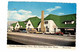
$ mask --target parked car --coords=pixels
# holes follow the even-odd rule
[[[20,31],[23,33],[27,33],[27,31],[25,30]]]
[[[25,30],[19,30],[19,32],[23,33],[27,33],[27,31]]]
[[[64,33],[62,32],[57,32],[53,34],[62,35],[62,37]]]

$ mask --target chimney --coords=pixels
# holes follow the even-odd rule
[[[44,11],[42,11],[41,16],[41,32],[45,33],[43,32],[45,32],[44,21]]]

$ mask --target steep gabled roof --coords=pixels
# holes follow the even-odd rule
[[[53,20],[58,27],[61,28],[72,28],[76,27],[76,19],[76,15],[74,14],[67,15],[59,16],[51,14],[49,15],[44,19],[47,20]],[[69,20],[74,20],[75,22],[74,24],[65,24],[62,22],[67,21],[71,21]]]
[[[32,18],[28,18],[28,19],[24,21],[27,22],[30,20],[32,24],[34,27],[35,28],[39,27],[38,26],[39,21],[40,23],[40,19],[37,17],[30,17]]]
[[[75,28],[76,26],[76,14],[69,14],[71,15],[66,15],[60,16],[60,21],[61,23],[59,24],[63,24],[59,26],[62,27],[66,27]],[[61,22],[68,21],[72,21],[73,19],[74,23],[75,24],[64,24]]]
[[[14,23],[12,24],[10,25],[14,27],[16,26],[16,23]]]
[[[22,25],[22,28],[26,28],[26,24],[23,22],[19,22],[21,21],[18,22],[21,27]],[[14,26],[12,27],[15,27],[17,23],[14,23],[10,25]]]
[[[22,28],[26,28],[26,24],[23,22],[18,22],[21,27],[22,25]]]

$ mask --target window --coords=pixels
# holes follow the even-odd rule
[[[27,25],[30,26],[30,24]]]
[[[46,28],[46,32],[49,32],[49,28]]]
[[[48,26],[45,27],[48,28]]]
[[[18,25],[17,26],[18,28]]]
[[[45,21],[45,24],[48,24],[48,21]]]
[[[41,28],[39,28],[39,32],[41,32]]]
[[[65,24],[71,24],[71,22],[65,22]]]
[[[74,21],[65,21],[65,24],[74,24]]]
[[[56,28],[54,28],[54,32],[56,32]]]
[[[74,21],[72,21],[72,24],[74,24]]]
[[[46,28],[46,32],[49,32],[49,29],[47,25]]]

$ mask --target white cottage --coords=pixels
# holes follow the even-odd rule
[[[13,26],[10,26],[10,30],[13,30]]]
[[[26,28],[34,28],[30,20],[29,20],[26,25]]]
[[[30,30],[29,29],[31,30],[35,28],[34,27],[31,22],[30,20],[29,20],[26,25],[26,30]]]
[[[59,30],[56,24],[55,24],[53,20],[44,20],[45,33],[53,33],[61,31],[60,30],[60,28]],[[39,33],[41,30],[41,22],[38,27],[37,26]]]
[[[24,22],[17,22],[10,25],[13,26],[14,30],[19,30],[20,28],[25,29],[26,25]]]
[[[19,23],[17,22],[15,26],[15,30],[18,30],[20,27]]]
[[[39,25],[40,19],[37,17],[32,17],[28,19],[29,20],[25,22],[27,22],[26,25],[26,29],[28,32],[32,32],[37,31],[38,23]]]

